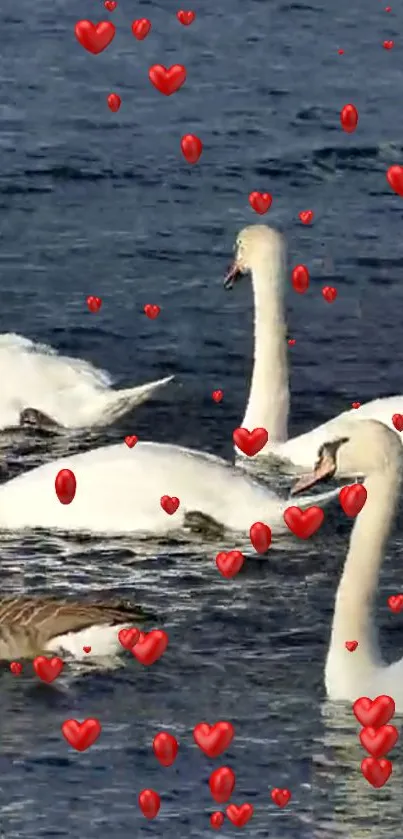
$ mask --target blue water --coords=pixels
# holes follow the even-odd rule
[[[102,444],[134,432],[142,438],[171,441],[231,456],[231,433],[243,416],[251,367],[252,301],[248,282],[226,295],[221,285],[238,229],[258,219],[247,203],[250,190],[271,192],[274,204],[264,219],[286,232],[291,264],[306,263],[313,277],[306,296],[287,294],[289,333],[297,342],[290,352],[292,400],[291,433],[305,430],[359,401],[403,391],[401,327],[403,300],[403,205],[384,179],[388,166],[403,162],[403,132],[401,44],[403,13],[397,2],[387,14],[382,2],[294,3],[229,0],[195,7],[196,21],[186,29],[176,19],[177,5],[121,0],[111,15],[99,1],[3,0],[1,9],[0,186],[0,332],[17,332],[108,369],[120,386],[175,373],[175,385],[98,438]],[[0,537],[3,592],[122,593],[155,610],[171,641],[160,663],[146,670],[130,659],[125,670],[74,679],[56,689],[37,686],[28,669],[19,680],[2,671],[0,730],[0,831],[7,839],[163,837],[167,839],[210,836],[208,775],[218,764],[227,762],[238,775],[234,803],[251,802],[256,812],[243,832],[250,837],[293,838],[401,839],[401,761],[398,747],[391,781],[381,790],[372,790],[359,774],[362,753],[350,709],[324,705],[322,673],[336,587],[350,527],[330,520],[322,534],[306,546],[271,552],[269,562],[256,562],[231,583],[217,578],[214,547],[147,546],[128,540],[113,543],[32,534]],[[400,558],[403,522],[399,522],[382,574],[378,611],[386,657],[393,658],[403,648],[402,620],[386,611],[386,597],[401,589]],[[209,761],[194,746],[191,733],[196,722],[230,719],[237,734],[223,760]],[[118,30],[113,44],[98,57],[86,53],[74,39],[74,24],[82,17],[113,20]],[[98,716],[104,729],[98,743],[82,755],[69,749],[59,730],[64,718]],[[17,440],[2,453],[4,478],[53,455],[47,443]],[[150,85],[147,69],[153,64],[185,63],[189,77],[180,92],[166,99]],[[151,753],[152,738],[162,727],[177,735],[181,745],[175,767],[162,770]],[[137,808],[138,791],[149,786],[160,791],[163,803],[157,820],[148,823]],[[198,166],[185,165],[178,147],[182,134],[199,134],[205,147]],[[340,131],[339,111],[351,101],[359,109],[359,127],[353,136]],[[294,798],[284,811],[273,806],[268,792],[273,786],[289,787]],[[138,43],[131,34],[131,20],[146,16],[153,28],[146,40]],[[102,311],[92,316],[84,305],[88,293],[103,297]],[[326,284],[338,286],[337,302],[326,305],[319,290]],[[123,98],[119,114],[109,112],[105,97],[113,90]],[[149,301],[163,307],[157,322],[145,318],[142,308]],[[297,213],[313,208],[315,224],[304,228]],[[227,820],[219,835],[226,839],[239,833]],[[224,402],[214,405],[210,393],[217,387],[224,389]],[[395,39],[394,50],[383,50],[384,39]]]

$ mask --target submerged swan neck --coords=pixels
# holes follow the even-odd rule
[[[287,438],[287,431],[289,403],[286,327],[284,317],[284,285],[285,263],[283,251],[279,248],[277,253],[269,253],[259,259],[253,267],[252,276],[254,299],[254,361],[250,393],[246,411],[242,426],[251,430],[257,427],[265,427],[269,436],[269,448],[271,442],[284,442]]]

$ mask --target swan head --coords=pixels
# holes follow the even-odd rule
[[[238,234],[235,245],[235,257],[224,280],[224,287],[230,289],[234,286],[235,282],[247,273],[252,272],[262,265],[283,265],[285,261],[285,245],[283,236],[276,230],[265,225],[255,225],[246,227]]]
[[[403,455],[403,448],[397,432],[391,429],[382,423],[374,420],[361,420],[359,421],[340,423],[336,433],[326,442],[321,445],[318,451],[317,460],[312,473],[301,477],[292,489],[292,494],[296,494],[309,488],[316,484],[334,478],[350,477],[352,475],[361,475],[366,477],[376,472],[383,472],[390,469],[401,470]]]

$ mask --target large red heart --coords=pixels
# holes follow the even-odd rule
[[[270,546],[272,537],[272,532],[269,526],[261,522],[255,522],[250,529],[250,540],[257,553],[264,555]]]
[[[382,759],[378,760],[372,757],[368,758],[364,758],[361,763],[361,769],[362,773],[366,779],[373,787],[378,788],[382,787],[387,781],[392,773],[392,763],[386,759]]]
[[[193,736],[196,743],[203,752],[210,758],[215,758],[221,755],[229,746],[235,734],[235,730],[231,723],[224,721],[220,721],[211,726],[206,723],[200,723],[196,725],[193,731]]]
[[[136,628],[129,628],[127,629],[121,629],[118,634],[118,638],[119,642],[124,649],[131,651],[139,639],[140,637],[140,631]]]
[[[67,720],[62,724],[62,733],[69,744],[75,749],[79,751],[84,751],[90,747],[98,738],[101,732],[102,728],[99,720],[92,718],[88,718],[81,723],[73,719]]]
[[[56,679],[60,674],[64,665],[63,661],[58,657],[48,658],[44,656],[38,656],[33,661],[33,666],[37,676],[44,682],[50,683]]]
[[[389,184],[394,191],[394,192],[403,197],[403,166],[395,165],[390,167],[387,171],[386,176]]]
[[[272,196],[268,193],[263,193],[256,191],[249,193],[249,202],[253,210],[257,213],[262,215],[267,212],[270,207],[272,203]]]
[[[195,17],[195,12],[193,11],[189,11],[179,10],[177,13],[177,18],[182,25],[188,26],[194,21]]]
[[[373,757],[378,758],[384,757],[395,745],[400,735],[395,727],[391,725],[384,725],[377,729],[369,726],[362,729],[359,736],[362,745]]]
[[[180,504],[180,500],[176,497],[171,497],[167,495],[163,495],[160,500],[160,504],[163,510],[169,515],[173,515],[178,509]]]
[[[364,726],[370,726],[374,728],[379,728],[389,722],[395,712],[395,701],[389,696],[385,695],[381,695],[372,700],[367,697],[361,697],[357,699],[353,706],[353,712],[358,721]]]
[[[186,68],[182,65],[176,64],[167,69],[162,65],[155,64],[149,69],[149,78],[153,85],[162,93],[167,96],[171,95],[178,90],[184,83],[186,79]]]
[[[367,498],[367,492],[365,486],[357,483],[343,487],[340,491],[339,496],[340,503],[346,515],[350,517],[356,517],[363,507]]]
[[[228,801],[232,794],[235,786],[236,778],[235,774],[232,769],[226,766],[222,766],[212,772],[209,779],[209,783],[211,794],[215,801],[220,804]]]
[[[291,798],[291,794],[290,790],[286,789],[276,788],[272,789],[270,794],[273,801],[277,806],[281,807],[285,807]]]
[[[268,440],[268,434],[265,428],[256,428],[250,432],[245,428],[239,427],[233,431],[233,440],[235,445],[245,454],[250,457],[256,455],[266,444]]]
[[[159,794],[155,791],[151,789],[144,789],[139,793],[138,800],[140,808],[144,816],[149,819],[154,819],[158,814],[161,804],[161,799]]]
[[[154,630],[148,633],[144,633],[140,632],[140,638],[132,649],[131,651],[138,661],[144,665],[149,666],[151,665],[161,657],[167,648],[169,639],[167,633],[161,630]]]
[[[297,536],[302,539],[308,539],[320,528],[324,520],[324,513],[322,509],[317,506],[312,506],[305,510],[293,506],[286,509],[283,514],[284,521],[291,531]]]
[[[163,767],[167,767],[173,765],[178,753],[178,742],[174,736],[167,732],[160,732],[154,737],[153,744],[153,750],[155,755]]]
[[[115,35],[116,30],[114,24],[109,21],[104,21],[94,25],[90,20],[81,20],[76,23],[75,28],[75,35],[80,44],[88,51],[94,54],[98,54],[108,47]]]
[[[228,818],[234,825],[238,827],[242,827],[252,818],[254,810],[253,806],[247,803],[245,803],[239,807],[231,803],[226,809],[226,814]]]
[[[221,552],[216,555],[216,564],[221,574],[225,577],[229,579],[237,575],[244,563],[245,558],[241,552],[236,550],[226,552]]]
[[[132,32],[134,36],[138,40],[144,40],[148,34],[151,28],[151,23],[149,19],[144,18],[142,19],[137,19],[132,22]]]

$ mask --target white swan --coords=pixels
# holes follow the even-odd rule
[[[355,521],[351,535],[349,548],[336,598],[331,638],[326,664],[325,679],[327,693],[330,699],[354,701],[363,695],[372,699],[381,694],[391,695],[398,711],[403,712],[403,659],[386,666],[381,659],[372,612],[384,550],[394,517],[402,476],[403,452],[398,434],[377,421],[364,421],[359,424],[346,422],[340,428],[341,437],[322,444],[318,454],[318,459],[313,473],[300,479],[294,488],[295,493],[329,477],[362,474],[366,476],[367,501]],[[358,646],[354,652],[348,652],[344,642],[358,640]]]
[[[214,456],[172,445],[139,441],[130,451],[124,443],[99,448],[42,465],[0,486],[0,529],[40,528],[115,534],[132,533],[159,536],[184,527],[205,532],[212,528],[217,537],[226,529],[248,534],[252,523],[261,520],[275,530],[284,530],[283,512],[290,504],[231,464]],[[74,472],[77,484],[76,496],[70,505],[60,504],[55,492],[55,477],[64,467]],[[181,502],[176,514],[169,515],[161,508],[160,500],[163,495],[176,496]],[[335,496],[333,491],[313,498],[303,498],[301,506],[322,505]]]
[[[308,432],[288,440],[289,387],[287,357],[286,329],[284,307],[284,291],[286,271],[286,255],[284,238],[278,232],[264,225],[255,225],[243,229],[237,237],[235,260],[225,280],[225,286],[230,289],[239,277],[248,272],[252,274],[255,314],[255,339],[254,364],[249,398],[244,418],[241,425],[249,430],[259,427],[265,428],[270,436],[267,445],[258,453],[257,457],[271,454],[298,467],[310,468],[319,447],[337,427],[340,422],[348,418],[357,421],[364,419],[378,419],[393,428],[392,416],[403,412],[403,395],[373,400],[356,409],[349,410]]]
[[[47,345],[35,343],[21,336],[9,333],[0,335],[0,428],[29,424],[36,424],[49,427],[79,428],[105,426],[147,399],[157,390],[172,380],[172,376],[136,387],[113,391],[108,374],[93,367],[89,362],[60,355]]]

